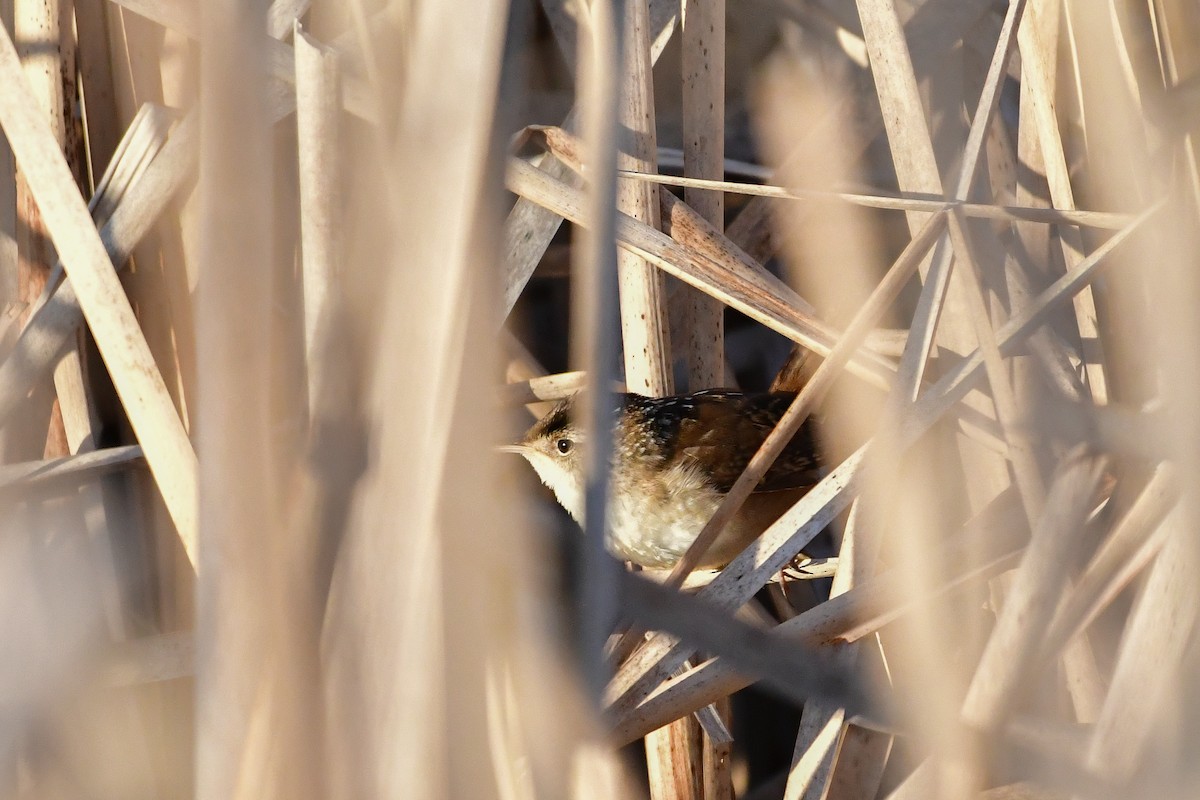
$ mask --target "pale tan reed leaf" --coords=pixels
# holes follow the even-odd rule
[[[959,268],[957,285],[964,296],[963,306],[968,310],[991,391],[992,400],[1008,446],[1013,473],[1031,524],[1041,513],[1045,492],[1036,455],[1031,438],[1019,424],[1018,400],[1007,367],[1002,358],[982,287],[982,270],[975,255],[977,251],[961,215],[951,210],[948,226]]]
[[[103,493],[100,482],[88,480],[79,489],[79,508],[83,526],[97,556],[98,590],[111,637],[118,641],[128,638],[129,628],[126,622],[122,600],[122,580],[119,557],[120,523],[124,521],[123,509]],[[81,343],[77,341],[67,349],[54,369],[54,384],[68,451],[75,457],[96,451],[101,429],[99,414],[86,378],[84,366],[86,355]],[[137,732],[137,739],[145,745],[145,730]],[[134,706],[130,705],[131,719],[135,720]]]
[[[909,50],[895,5],[889,0],[855,0],[864,34],[898,184],[901,190],[924,192],[942,197],[944,192]],[[967,321],[954,311],[943,315],[943,301],[950,271],[950,249],[941,242],[921,269],[924,286],[914,314],[899,371],[898,391],[893,393],[892,407],[915,400],[933,344],[935,331],[940,321],[943,343],[953,350],[965,349],[960,341]],[[920,217],[911,211],[906,218],[911,233],[915,234]],[[963,159],[973,173],[974,163]]]
[[[889,0],[857,0],[857,5],[885,123],[901,189],[942,194],[942,187],[919,93],[910,53],[894,3]]]
[[[507,328],[501,330],[501,346],[506,360],[505,371],[505,381],[515,384],[526,383],[549,374],[541,364]],[[539,401],[525,406],[535,419],[539,419],[554,409],[556,402]]]
[[[98,227],[108,221],[133,184],[137,182],[160,152],[172,126],[179,118],[175,111],[156,104],[143,104],[119,141],[102,176],[99,180],[88,204],[90,212]]]
[[[53,485],[61,482],[66,484],[95,478],[116,470],[132,468],[144,463],[144,455],[141,447],[136,444],[96,450],[80,454],[42,461],[0,465],[0,491],[35,489],[44,485]]]
[[[124,122],[118,118],[115,100],[114,62],[107,27],[108,11],[106,2],[95,3],[77,2],[74,6],[78,76],[77,80],[82,100],[82,126],[87,150],[88,170],[92,187],[96,186],[97,169],[119,146],[118,142]]]
[[[726,0],[682,0],[680,21],[682,48],[682,133],[685,177],[722,179],[725,141]],[[677,353],[683,361],[690,391],[726,385],[723,307],[718,300],[688,287],[677,296],[672,311],[672,332]],[[724,198],[722,192],[688,187],[684,193],[684,202],[718,232],[724,229]]]
[[[1185,654],[1200,612],[1195,589],[1200,572],[1192,531],[1186,522],[1183,506],[1178,506],[1161,524],[1170,531],[1127,620],[1109,690],[1100,716],[1093,727],[1086,758],[1086,765],[1112,781],[1125,781],[1132,777],[1158,731],[1164,713],[1174,716],[1183,682],[1190,680]]]
[[[812,580],[832,577],[837,573],[839,561],[837,557],[830,558],[808,558],[798,559],[771,579],[770,583],[775,584],[804,580]],[[691,591],[708,585],[720,574],[720,570],[692,570],[678,588],[683,591]],[[669,570],[659,570],[643,569],[640,575],[658,582],[666,582],[670,574]]]
[[[1054,105],[1051,57],[1053,53],[1040,29],[1044,24],[1042,19],[1051,9],[1045,0],[1035,0],[1029,8],[1018,32],[1023,77],[1021,86],[1022,98],[1028,98],[1038,144],[1052,203],[1059,208],[1070,209],[1075,207],[1074,193]],[[1095,303],[1090,286],[1077,295],[1073,305],[1080,336],[1087,339],[1099,339]],[[1070,270],[1082,260],[1084,249],[1079,231],[1063,226],[1058,233],[1066,267]],[[1096,403],[1107,401],[1107,383],[1102,358],[1084,360],[1088,384]]]
[[[826,754],[836,753],[843,738],[843,716],[839,713],[817,719],[811,714],[801,720],[784,796],[785,800],[799,800],[812,792],[825,792],[829,769]]]
[[[146,454],[146,458],[190,558],[196,564],[197,471],[196,456],[115,271],[61,153],[30,95],[13,44],[6,31],[0,38],[0,121],[78,294],[83,312]]]
[[[1105,460],[1075,456],[1061,466],[1008,592],[964,700],[963,718],[969,724],[988,731],[1000,726],[1015,704],[1018,692],[1024,686],[1036,655],[1036,648],[1050,618],[1040,611],[1054,606],[1061,595],[1067,576],[1066,572],[1085,531],[1084,523],[1106,465]]]
[[[288,34],[293,32],[293,26],[299,23],[300,18],[304,15],[312,4],[312,0],[273,0],[267,11],[267,33],[272,39],[284,40]]]
[[[523,381],[505,384],[503,395],[505,404],[528,404],[541,401],[561,400],[583,389],[586,384],[586,373],[582,370],[535,377]]]
[[[1062,649],[1070,640],[1088,627],[1096,618],[1159,554],[1172,528],[1162,522],[1178,499],[1178,484],[1174,467],[1166,462],[1160,464],[1135,500],[1091,559],[1073,586],[1058,605],[1048,624],[1039,657],[1044,663]]]
[[[112,0],[115,4],[166,27],[186,34],[194,38],[198,36],[199,24],[198,7],[191,3],[174,0]]]
[[[620,250],[617,255],[623,357],[626,382],[635,393],[660,398],[674,393],[673,364],[667,297],[666,277],[641,257],[627,250]],[[650,47],[649,11],[646,0],[627,2],[623,31],[624,45],[619,117],[629,139],[617,156],[617,167],[647,172],[656,172],[657,141],[654,102],[654,85]],[[655,188],[635,181],[617,180],[617,210],[656,229],[660,227],[658,198]]]
[[[857,191],[838,191],[682,177],[621,170],[620,176],[642,181],[670,186],[703,188],[762,198],[829,203],[842,202],[869,208],[928,213],[957,208],[967,217],[1016,222],[1020,221],[1059,225],[1081,225],[1104,230],[1120,230],[1132,220],[1131,214],[1079,210],[1072,207],[1048,208],[1029,206],[998,205],[952,200],[911,192],[889,192],[877,189]]]
[[[294,35],[297,143],[305,346],[309,410],[317,407],[317,391],[322,381],[319,342],[323,324],[328,327],[330,295],[335,289],[341,225],[339,215],[341,206],[338,165],[341,68],[338,53],[324,47],[306,32],[297,20]]]
[[[510,313],[564,220],[561,216],[523,197],[519,197],[506,219],[504,230],[503,257],[501,310],[505,318]],[[577,182],[570,168],[548,154],[538,166],[556,180],[573,184]],[[569,118],[563,122],[563,127],[572,127],[573,118]]]
[[[100,237],[113,264],[123,268],[136,244],[148,233],[171,199],[187,188],[194,177],[198,121],[192,116],[182,121],[143,174],[130,188],[101,230]],[[84,319],[71,281],[56,282],[51,280],[36,304],[11,353],[0,365],[0,420],[6,419],[24,400],[37,381],[49,373],[55,358]],[[61,261],[54,271],[61,271]]]

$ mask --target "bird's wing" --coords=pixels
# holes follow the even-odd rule
[[[679,455],[700,462],[716,488],[723,492],[728,491],[747,465],[754,452],[774,427],[795,396],[789,393],[749,395],[727,392],[710,392],[694,396],[693,408],[681,424],[679,438]],[[778,458],[754,491],[760,492],[802,488],[813,485],[819,480],[819,468],[812,424],[806,422]]]

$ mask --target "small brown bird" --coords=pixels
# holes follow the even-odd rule
[[[695,540],[741,472],[795,397],[791,392],[752,394],[708,389],[697,393],[655,399],[633,394],[617,394],[620,406],[614,444],[608,547],[617,557],[651,568],[670,568]],[[740,510],[709,549],[700,568],[723,567],[820,478],[811,423],[805,423]],[[503,448],[523,455],[573,518],[582,524],[584,500],[583,432],[574,415],[574,398],[567,398],[532,427],[519,444]]]

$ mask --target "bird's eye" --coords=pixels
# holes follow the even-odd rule
[[[557,440],[556,445],[558,452],[565,455],[570,452],[573,446],[573,443],[570,439],[562,438]]]

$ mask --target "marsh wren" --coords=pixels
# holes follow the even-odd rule
[[[610,492],[608,547],[617,557],[650,568],[670,568],[695,540],[739,475],[796,396],[790,392],[752,394],[708,389],[694,394],[655,398],[619,393]],[[773,465],[753,493],[709,549],[699,568],[715,568],[726,564],[820,479],[811,424],[806,423]],[[533,426],[518,444],[503,448],[523,455],[573,518],[582,524],[584,501],[584,461],[581,452],[586,446],[574,398],[567,398]]]

